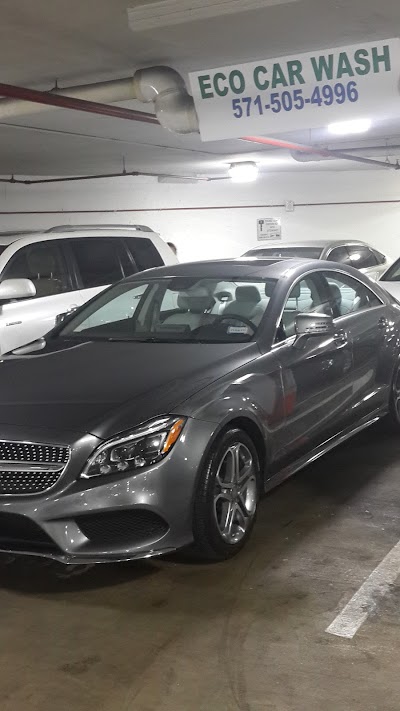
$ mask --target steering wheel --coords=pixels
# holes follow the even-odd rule
[[[213,322],[212,327],[218,326],[221,322],[229,320],[230,321],[239,321],[243,323],[247,326],[251,328],[254,334],[257,330],[257,326],[251,321],[245,317],[233,314],[231,315],[226,314],[226,315],[217,316],[215,321]]]

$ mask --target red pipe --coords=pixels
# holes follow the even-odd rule
[[[96,102],[79,99],[57,94],[50,92],[46,92],[0,83],[0,95],[11,98],[18,99],[30,102],[91,113],[111,117],[160,125],[158,120],[155,115],[144,112]]]

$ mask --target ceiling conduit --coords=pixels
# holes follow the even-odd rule
[[[180,74],[171,68],[162,66],[137,70],[133,77],[122,79],[61,89],[56,89],[46,92],[0,83],[0,95],[10,98],[0,100],[0,121],[19,116],[28,115],[45,110],[46,107],[56,107],[84,111],[101,115],[162,125],[166,130],[181,134],[198,132],[198,121],[192,97],[187,92],[184,81]],[[134,99],[154,105],[155,115],[121,107],[110,106],[110,104]]]
[[[137,70],[133,77],[61,89],[56,88],[48,92],[39,91],[0,83],[0,95],[7,98],[0,100],[0,120],[32,113],[43,110],[45,106],[49,106],[81,111],[128,120],[144,122],[159,125],[172,132],[180,134],[199,133],[199,123],[193,99],[187,91],[184,79],[172,68],[163,65]],[[294,152],[307,154],[309,161],[314,156],[321,158],[333,158],[398,170],[400,165],[386,161],[379,161],[345,152],[298,144],[273,138],[252,136],[241,139],[253,143],[284,148]],[[154,107],[155,114],[114,106],[110,104],[135,99],[145,104],[151,103]]]

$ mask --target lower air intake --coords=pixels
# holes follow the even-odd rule
[[[146,510],[122,510],[106,513],[90,514],[77,517],[76,522],[83,534],[93,543],[99,545],[139,545],[156,541],[163,537],[168,531],[168,525],[161,517],[154,513]]]

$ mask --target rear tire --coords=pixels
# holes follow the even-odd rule
[[[231,428],[225,431],[214,443],[203,465],[196,493],[193,518],[194,549],[202,558],[212,561],[221,561],[231,558],[241,550],[248,540],[255,522],[260,489],[260,472],[259,459],[256,448],[252,440],[243,430]]]
[[[389,404],[389,412],[386,419],[389,429],[393,432],[400,432],[400,360],[396,366],[392,382]]]

